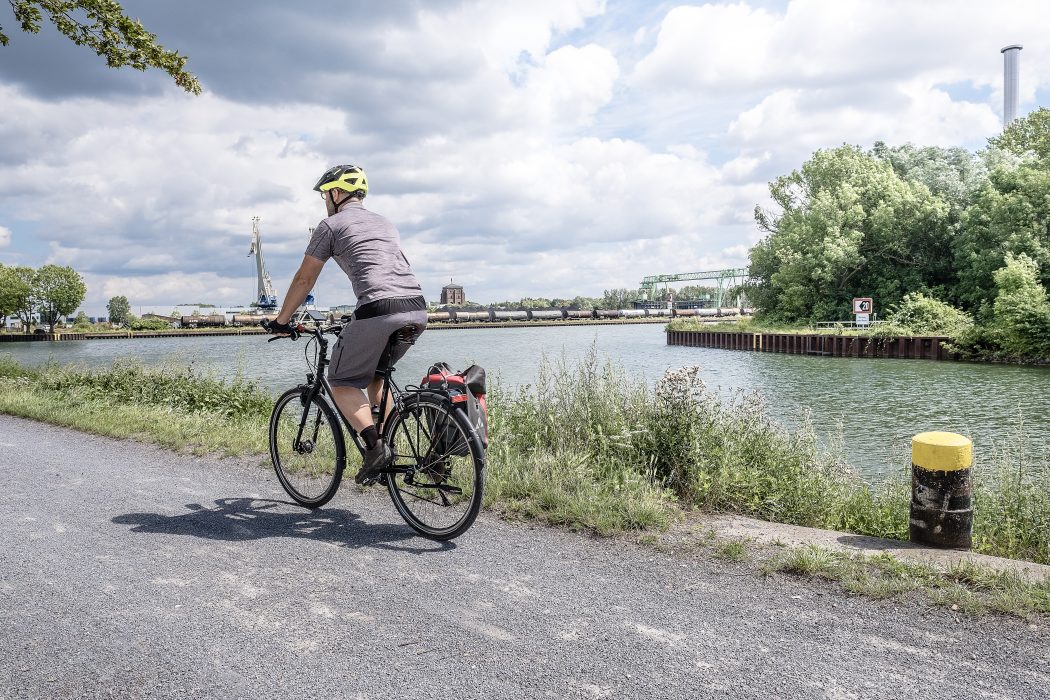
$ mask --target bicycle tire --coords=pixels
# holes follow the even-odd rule
[[[450,540],[464,533],[475,521],[482,503],[484,484],[485,452],[480,440],[463,413],[442,396],[422,393],[406,396],[400,408],[390,415],[384,437],[395,454],[395,466],[416,468],[415,474],[392,473],[386,474],[386,484],[395,507],[406,522],[419,534],[434,540]],[[429,426],[440,425],[449,444],[467,450],[467,455],[453,455],[450,450],[440,455],[430,449],[435,441]],[[430,522],[429,514],[448,516],[453,505],[463,506],[461,514],[441,524]],[[446,488],[461,489],[461,493],[447,492]]]
[[[271,456],[278,479],[288,495],[300,505],[316,508],[328,503],[337,491],[346,465],[345,442],[337,414],[323,397],[315,395],[308,408],[303,402],[305,388],[297,387],[286,392],[277,399],[269,422],[269,443]],[[292,445],[293,435],[297,433],[300,418],[304,410],[308,411],[307,421],[314,428],[306,438],[310,440],[309,451],[302,447],[297,452]],[[301,482],[317,481],[317,490],[304,491]],[[315,473],[318,478],[310,480]]]

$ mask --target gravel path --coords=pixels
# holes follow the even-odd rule
[[[972,618],[915,603],[883,602],[845,597],[831,587],[784,577],[764,579],[735,567],[540,527],[508,524],[483,514],[472,530],[454,543],[441,544],[414,537],[380,489],[361,495],[346,487],[330,506],[313,513],[287,504],[272,472],[232,460],[187,457],[132,442],[106,439],[0,415],[0,473],[5,477],[0,509],[0,698],[164,697],[531,698],[1046,698],[1050,692],[1050,637],[1044,627],[1005,617]]]

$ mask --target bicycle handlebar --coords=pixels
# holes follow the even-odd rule
[[[318,324],[313,328],[309,328],[300,323],[289,327],[291,332],[287,335],[278,335],[267,340],[268,343],[285,338],[292,340],[297,340],[300,335],[309,334],[319,338],[325,334],[333,334],[338,335],[342,330],[343,326],[339,324],[334,324],[327,327],[323,327]],[[271,329],[271,322],[267,320],[263,320],[260,324],[263,328],[269,332],[273,332]]]

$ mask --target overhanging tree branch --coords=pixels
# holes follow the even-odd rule
[[[184,69],[187,58],[174,51],[167,50],[157,42],[157,37],[145,29],[142,23],[125,15],[122,6],[115,0],[7,0],[21,29],[28,33],[39,33],[45,13],[58,30],[78,45],[88,46],[106,60],[108,66],[114,68],[129,67],[143,71],[149,68],[158,68],[168,73],[179,87],[193,94],[200,94],[201,87],[196,77]],[[9,39],[0,26],[0,45],[8,45]]]

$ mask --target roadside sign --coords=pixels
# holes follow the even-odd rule
[[[856,316],[856,324],[859,326],[868,326],[870,322],[870,315],[867,313],[857,313]]]
[[[873,310],[873,298],[854,298],[852,302],[854,314],[870,314]]]

